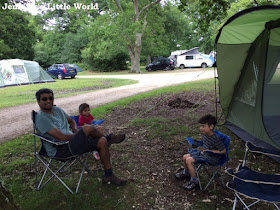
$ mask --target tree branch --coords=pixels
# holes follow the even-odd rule
[[[154,5],[159,3],[161,0],[156,0],[155,2],[151,2],[151,3],[143,7],[139,13],[138,12],[137,18],[134,19],[138,20],[142,13],[147,10]]]
[[[134,0],[134,5],[135,15],[136,17],[138,13],[139,15],[139,9],[138,0]]]
[[[122,13],[123,11],[123,9],[121,5],[119,0],[115,0],[116,3],[118,8],[119,8]]]

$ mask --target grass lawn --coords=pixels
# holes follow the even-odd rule
[[[182,164],[181,160],[182,156],[188,150],[185,140],[186,134],[196,138],[200,137],[197,120],[201,114],[208,113],[215,114],[214,81],[212,79],[193,82],[152,91],[127,98],[91,110],[96,119],[105,118],[104,128],[113,132],[120,130],[125,132],[128,137],[122,144],[112,146],[110,150],[112,162],[115,173],[128,179],[128,184],[123,187],[117,187],[110,185],[101,185],[101,178],[103,171],[101,163],[91,158],[88,164],[95,174],[94,178],[88,174],[84,174],[79,193],[71,195],[58,181],[53,181],[40,191],[34,190],[35,174],[34,170],[33,143],[31,133],[0,145],[0,163],[1,179],[5,187],[13,193],[15,201],[24,209],[117,209],[121,210],[128,209],[230,209],[232,205],[233,193],[213,184],[207,192],[194,191],[188,192],[180,189],[181,182],[174,179],[174,172]],[[229,167],[235,167],[242,161],[245,143],[221,125],[217,128],[232,137]],[[248,160],[257,169],[268,167],[279,172],[278,164],[263,156],[252,157]],[[182,109],[177,107],[172,107],[170,102],[182,97],[190,101],[195,102],[196,106]],[[74,168],[70,177],[66,182],[73,186],[73,180],[77,181],[78,175],[78,169]],[[258,208],[273,209],[270,205],[259,205]]]
[[[55,80],[56,82],[38,84],[30,85],[14,86],[2,88],[0,88],[0,109],[7,107],[15,106],[28,103],[35,101],[35,97],[34,93],[41,88],[50,88],[56,92],[56,98],[66,97],[69,96],[76,95],[96,90],[115,87],[136,83],[138,82],[133,80],[119,79],[98,79],[92,78],[88,79],[84,78],[77,78],[73,79]]]

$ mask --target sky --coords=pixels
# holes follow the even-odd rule
[[[25,6],[21,4],[16,4],[19,9],[23,11],[27,11],[31,13],[33,15],[34,15],[38,14],[39,10],[38,12],[38,8],[35,4],[35,0],[31,0],[31,3],[29,3]]]

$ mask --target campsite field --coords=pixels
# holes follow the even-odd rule
[[[38,84],[30,85],[14,86],[2,88],[0,88],[0,109],[7,107],[15,106],[28,103],[36,101],[34,94],[38,89],[43,88],[50,88],[56,92],[56,98],[58,98],[76,95],[96,90],[115,87],[132,84],[137,82],[137,81],[121,79],[96,79],[76,78],[74,79],[55,80],[57,81],[55,82]]]
[[[179,188],[184,183],[175,179],[173,175],[176,170],[181,167],[181,157],[187,150],[186,135],[199,139],[200,135],[197,123],[199,116],[209,113],[215,114],[215,103],[214,84],[212,79],[157,90],[128,98],[94,109],[93,115],[105,119],[104,129],[108,132],[123,132],[127,133],[127,138],[121,145],[112,145],[111,150],[112,163],[116,174],[125,177],[130,181],[123,187],[117,187],[110,185],[101,185],[101,178],[103,171],[100,163],[91,157],[89,165],[96,175],[92,178],[88,173],[84,176],[79,193],[72,195],[61,185],[57,181],[50,183],[41,191],[35,191],[34,186],[34,170],[33,166],[34,160],[32,152],[32,136],[29,134],[0,145],[0,170],[3,183],[14,195],[15,201],[24,209],[138,209],[228,209],[232,207],[233,195],[231,191],[222,188],[218,185],[212,184],[207,192],[202,192],[198,190],[187,192]],[[243,158],[244,142],[238,138],[221,125],[218,125],[218,129],[232,137],[229,167],[235,168]],[[279,174],[279,164],[261,155],[249,157],[249,163],[256,169],[269,169]],[[71,184],[73,179],[77,178],[77,170],[72,170],[73,174],[66,182]],[[259,209],[274,209],[270,206],[261,204],[256,207]],[[223,176],[227,181],[229,178],[223,172]]]

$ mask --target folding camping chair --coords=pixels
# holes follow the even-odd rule
[[[229,155],[228,157],[230,142],[230,137],[221,133],[220,131],[214,130],[214,133],[222,140],[224,144],[226,149],[226,153],[224,154],[217,154],[210,151],[205,151],[208,153],[212,155],[216,155],[220,157],[219,163],[215,164],[210,163],[210,162],[205,159],[197,162],[196,161],[194,165],[196,174],[197,175],[200,189],[201,190],[205,191],[214,179],[216,178],[220,185],[221,184],[223,188],[225,185],[220,173],[221,168],[229,161]],[[204,167],[208,173],[210,178],[210,179],[204,188],[202,187],[200,179],[199,170],[203,167]],[[195,140],[189,137],[186,138],[191,146],[190,150],[189,151],[193,150],[199,146],[203,146],[203,141],[201,140]]]
[[[35,122],[35,118],[37,113],[33,109],[32,114],[33,127],[34,145],[35,168],[36,182],[36,189],[39,190],[41,189],[55,177],[69,192],[74,193],[70,188],[60,176],[60,174],[64,174],[72,166],[76,163],[80,164],[82,166],[80,175],[75,191],[77,193],[79,189],[81,181],[83,177],[85,170],[92,175],[94,174],[90,170],[86,165],[87,165],[88,158],[90,153],[89,152],[84,154],[78,155],[74,155],[70,157],[66,158],[49,157],[45,149],[43,142],[48,142],[58,147],[70,143],[67,141],[54,141],[44,137],[38,133],[36,127]],[[41,176],[40,182],[38,183],[39,172],[38,167],[39,169],[38,161],[40,161],[45,168]],[[36,140],[38,137],[41,141],[41,147],[39,151],[37,151]],[[58,162],[59,167],[55,162]],[[46,176],[48,172],[49,176]]]
[[[92,121],[94,126],[101,125],[103,122],[104,124],[104,119],[101,120],[93,121]],[[73,116],[69,116],[73,119],[74,119],[78,127],[79,127],[79,116],[77,115]]]
[[[230,175],[234,177],[232,183],[227,183],[227,187],[233,191],[235,195],[235,201],[234,199],[233,209],[235,209],[239,200],[243,204],[246,209],[250,209],[250,207],[262,201],[272,203],[276,209],[280,209],[276,203],[280,203],[280,175],[276,175],[263,173],[255,171],[245,166],[247,158],[248,152],[264,154],[276,157],[280,157],[280,152],[258,147],[249,142],[246,143],[246,148],[243,163],[239,166],[235,172],[231,169],[227,169],[226,172]],[[255,200],[255,201],[248,205],[243,201],[244,197],[249,198]]]

